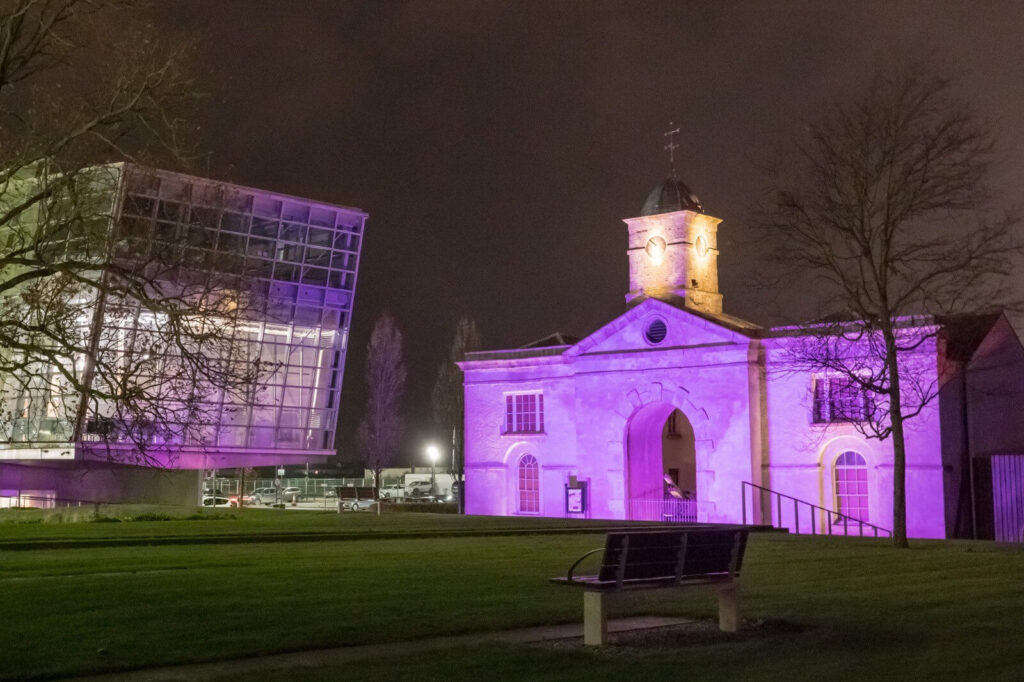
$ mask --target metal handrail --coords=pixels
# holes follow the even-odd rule
[[[567,572],[567,582],[573,582],[573,572],[581,562],[588,557],[598,552],[604,551],[605,547],[602,546],[587,552],[574,562],[569,568]]]
[[[843,535],[849,535],[849,526],[851,522],[858,525],[859,536],[863,537],[865,526],[873,531],[874,537],[878,537],[880,532],[892,537],[892,531],[866,521],[793,497],[747,481],[741,481],[742,510],[742,523],[747,524],[747,487],[756,489],[759,501],[763,501],[763,495],[766,491],[769,495],[769,516],[773,499],[776,507],[776,517],[781,528],[783,499],[793,502],[794,534],[800,534],[799,513],[801,504],[811,509],[810,519],[811,535],[825,534],[818,533],[816,527],[816,512],[824,512],[831,522],[827,523],[828,529],[828,535],[833,535],[833,528],[841,518],[843,526]],[[754,492],[751,492],[751,508],[753,512]],[[774,521],[771,525],[775,526]]]

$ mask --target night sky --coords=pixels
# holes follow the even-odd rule
[[[513,348],[557,330],[582,337],[623,312],[627,281],[625,218],[638,215],[646,195],[668,172],[663,135],[671,121],[680,128],[679,175],[699,196],[707,213],[721,218],[719,267],[726,312],[765,324],[786,297],[752,288],[748,275],[759,268],[757,247],[745,225],[749,207],[763,181],[758,170],[833,99],[863,84],[875,69],[925,56],[963,79],[963,92],[1001,131],[1003,165],[993,183],[1017,203],[1024,171],[1024,2],[506,2],[400,2],[169,0],[157,6],[157,20],[170,36],[199,37],[197,84],[210,93],[201,106],[199,146],[211,154],[201,171],[215,178],[366,209],[370,217],[360,271],[342,407],[340,449],[347,458],[365,399],[362,370],[370,327],[382,309],[394,313],[405,336],[409,374],[404,462],[421,461],[424,442],[441,437],[431,425],[429,392],[460,314],[478,319],[487,348]]]

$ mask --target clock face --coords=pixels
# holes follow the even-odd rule
[[[654,264],[660,264],[662,260],[667,247],[665,240],[661,236],[656,236],[649,239],[645,247],[645,250],[648,256]]]
[[[698,255],[702,257],[706,256],[709,250],[707,241],[703,235],[699,235],[696,240],[695,244],[695,248]]]

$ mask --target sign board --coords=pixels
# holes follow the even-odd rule
[[[581,488],[568,488],[566,501],[568,513],[572,513],[579,514],[585,512],[584,503],[584,490]]]
[[[282,477],[285,475],[285,470],[284,468],[280,468],[278,469],[277,470],[277,476]]]
[[[582,514],[586,512],[587,508],[587,483],[584,481],[578,481],[574,475],[570,479],[570,483],[566,485],[565,489],[566,493],[566,510],[567,514]]]

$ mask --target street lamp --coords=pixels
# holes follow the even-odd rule
[[[435,466],[438,459],[439,459],[440,453],[436,445],[431,444],[426,448],[426,452],[431,464],[431,495],[435,495]]]

